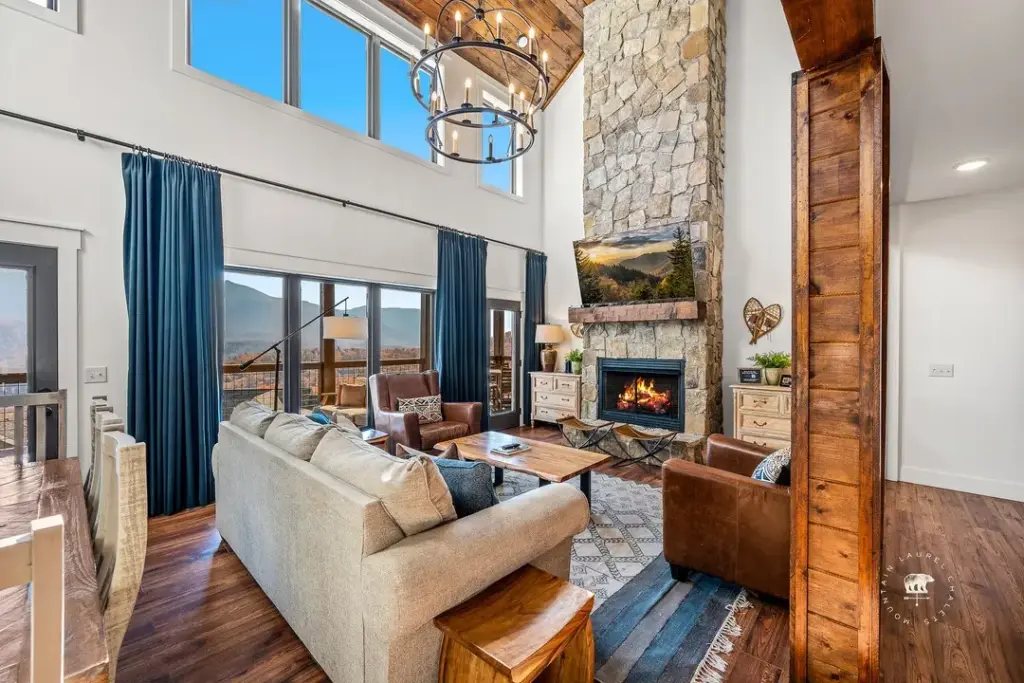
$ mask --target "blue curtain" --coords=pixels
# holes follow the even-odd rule
[[[220,307],[223,277],[223,250],[220,175],[190,164],[138,154],[123,154],[122,169],[126,199],[124,234],[124,273],[129,325],[127,429],[139,441],[146,442],[150,516],[169,514],[215,501],[210,454],[216,440],[221,407],[220,367],[221,327]]]
[[[482,429],[486,430],[488,421],[488,363],[489,359],[487,321],[486,274],[487,243],[483,239],[442,229],[438,231],[438,280],[435,311],[435,366],[439,373],[441,396],[448,402],[470,401],[483,403]]]
[[[526,257],[526,285],[524,319],[524,345],[522,382],[520,395],[522,399],[524,424],[529,422],[531,413],[531,396],[529,380],[529,373],[541,370],[540,350],[536,343],[536,326],[543,323],[545,319],[545,295],[547,258],[545,254],[529,251]]]

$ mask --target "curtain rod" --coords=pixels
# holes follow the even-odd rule
[[[362,203],[307,189],[281,182],[193,160],[85,130],[3,109],[0,109],[1,116],[73,134],[82,142],[91,139],[117,146],[134,151],[143,152],[168,159],[173,159],[212,169],[222,174],[339,204],[344,208],[354,208],[403,221],[434,230],[445,230],[467,236],[480,238],[488,242],[528,252],[541,253],[536,250],[500,240],[470,233],[432,222]]]

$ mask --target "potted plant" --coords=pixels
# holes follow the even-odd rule
[[[780,384],[783,370],[791,365],[791,358],[790,353],[770,351],[762,354],[756,354],[748,359],[755,363],[754,364],[763,369],[766,384],[776,386]]]
[[[571,364],[572,374],[580,375],[582,371],[583,352],[579,349],[573,349],[567,354],[566,358]]]

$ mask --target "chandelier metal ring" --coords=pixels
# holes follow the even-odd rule
[[[485,8],[482,0],[475,6],[467,0],[448,0],[438,13],[437,34],[432,48],[429,23],[424,26],[424,46],[410,71],[410,84],[414,97],[428,113],[425,135],[427,142],[436,153],[447,158],[468,163],[483,164],[503,163],[520,157],[533,147],[538,131],[534,124],[533,116],[546,102],[549,92],[550,80],[547,74],[547,53],[543,51],[541,60],[535,55],[537,44],[535,30],[524,15],[514,8]],[[456,54],[462,50],[488,50],[498,53],[493,61],[503,64],[509,84],[508,108],[495,105],[481,95],[480,102],[472,101],[469,78],[466,83],[465,99],[461,102],[453,102],[446,85],[441,61],[445,54]],[[459,154],[457,130],[462,128],[479,130],[509,128],[507,148],[504,153],[494,155],[492,135],[485,146],[481,139],[481,154],[477,157]],[[525,82],[517,98],[515,85],[506,58],[512,58],[535,74],[527,100]],[[443,42],[440,35],[445,15],[454,4],[469,9],[464,25],[460,12],[454,12],[455,32]],[[483,23],[483,29],[476,32],[492,36],[492,40],[466,39],[462,36],[463,27],[475,20]],[[511,40],[502,37],[503,15],[517,19],[527,28],[518,27],[512,22],[504,24],[512,29]],[[430,89],[424,93],[420,87],[420,78],[423,70],[430,74]],[[452,127],[452,147],[446,147],[442,125]],[[495,15],[495,28],[487,20],[489,15]]]
[[[516,113],[485,107],[461,107],[441,112],[428,120],[427,142],[436,153],[453,160],[475,164],[488,164],[501,163],[518,158],[531,149],[535,142],[537,131],[529,126],[526,120]],[[522,126],[524,134],[523,145],[515,148],[511,154],[498,157],[491,154],[482,158],[464,157],[456,152],[446,151],[442,145],[437,144],[438,131],[437,124],[443,122],[465,128],[483,130],[491,128],[499,128],[517,124]],[[453,120],[465,115],[474,113],[485,114],[494,114],[498,117],[506,119],[512,123],[482,123]]]

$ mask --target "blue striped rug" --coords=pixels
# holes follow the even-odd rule
[[[698,573],[691,573],[688,581],[678,582],[672,579],[669,566],[662,554],[600,606],[592,615],[596,650],[595,679],[600,683],[718,683],[724,679],[726,663],[721,655],[732,651],[732,639],[741,634],[733,613],[748,606],[745,592],[741,587]]]

